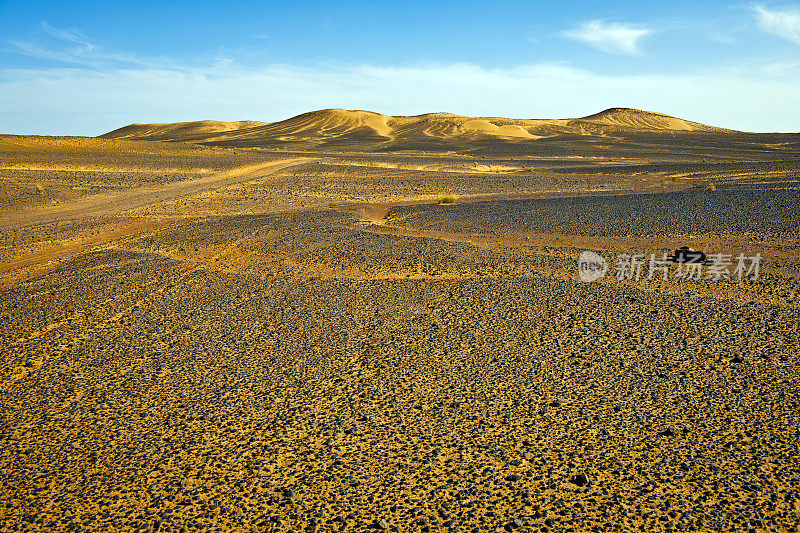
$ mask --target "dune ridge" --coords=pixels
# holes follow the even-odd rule
[[[172,123],[131,124],[112,131],[100,136],[102,138],[125,139],[141,140],[194,141],[205,139],[209,136],[217,133],[250,129],[267,124],[263,122],[247,120],[243,121],[227,122],[208,120]]]
[[[100,136],[107,139],[151,140],[191,142],[226,146],[261,147],[289,145],[299,148],[317,147],[339,149],[351,147],[378,149],[390,149],[399,147],[436,145],[441,146],[460,141],[468,142],[475,141],[527,142],[562,136],[606,136],[639,134],[712,133],[733,132],[659,113],[628,108],[611,108],[586,117],[562,119],[514,119],[499,117],[472,117],[447,113],[429,113],[412,116],[392,116],[365,110],[326,109],[304,113],[281,121],[270,123],[251,121],[228,122],[206,121],[165,124],[131,124]]]

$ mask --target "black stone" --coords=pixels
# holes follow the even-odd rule
[[[583,487],[589,483],[588,477],[583,472],[579,474],[574,475],[570,478],[570,482],[577,486]]]

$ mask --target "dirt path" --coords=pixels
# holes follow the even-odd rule
[[[197,179],[184,180],[153,187],[143,187],[111,194],[99,194],[85,197],[76,201],[54,206],[33,208],[5,216],[0,221],[0,230],[4,230],[91,217],[116,214],[184,196],[196,194],[208,190],[227,186],[252,179],[273,174],[288,167],[307,162],[310,158],[294,158],[278,161],[272,161],[245,166]]]

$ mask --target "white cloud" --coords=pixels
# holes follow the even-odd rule
[[[800,44],[800,8],[770,9],[761,5],[755,5],[753,8],[756,14],[757,25],[760,30],[766,33],[792,41],[796,43]]]
[[[714,31],[710,31],[708,35],[710,39],[714,41],[722,44],[731,45],[737,42],[736,38],[728,34],[715,30]]]
[[[609,53],[635,55],[642,54],[638,43],[644,38],[652,33],[650,29],[623,23],[609,23],[602,20],[595,20],[581,24],[577,29],[562,32],[562,35],[568,38],[584,42],[602,51]]]
[[[800,102],[796,97],[800,76],[798,69],[776,69],[771,76],[751,68],[677,75],[606,75],[561,64],[543,63],[493,70],[476,65],[460,63],[390,66],[336,64],[302,68],[289,65],[271,65],[248,69],[235,64],[216,64],[195,68],[69,68],[34,70],[0,69],[0,123],[5,133],[75,134],[96,135],[132,122],[165,122],[206,119],[275,121],[315,109],[336,107],[372,110],[394,115],[404,115],[443,111],[475,116],[506,116],[524,118],[560,118],[587,115],[609,107],[624,106],[652,110],[718,126],[755,131],[792,131],[800,120]]]
[[[94,47],[83,34],[76,30],[66,30],[53,27],[45,22],[41,22],[41,25],[44,32],[57,39],[67,41],[78,44],[82,48],[90,52]]]
[[[157,59],[153,58],[143,59],[133,55],[107,51],[101,46],[92,43],[89,39],[77,30],[57,28],[41,21],[42,31],[56,41],[47,46],[38,43],[19,41],[10,41],[17,53],[46,60],[91,67],[104,67],[125,65],[149,68],[165,67],[170,68],[179,68],[179,64],[163,59]]]

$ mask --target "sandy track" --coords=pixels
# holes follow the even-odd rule
[[[27,209],[22,212],[4,215],[0,222],[0,230],[17,228],[91,217],[117,214],[134,209],[193,194],[276,173],[286,168],[308,162],[309,158],[295,158],[284,160],[267,162],[244,166],[198,179],[190,179],[157,186],[144,187],[107,194],[98,194],[60,205]]]

